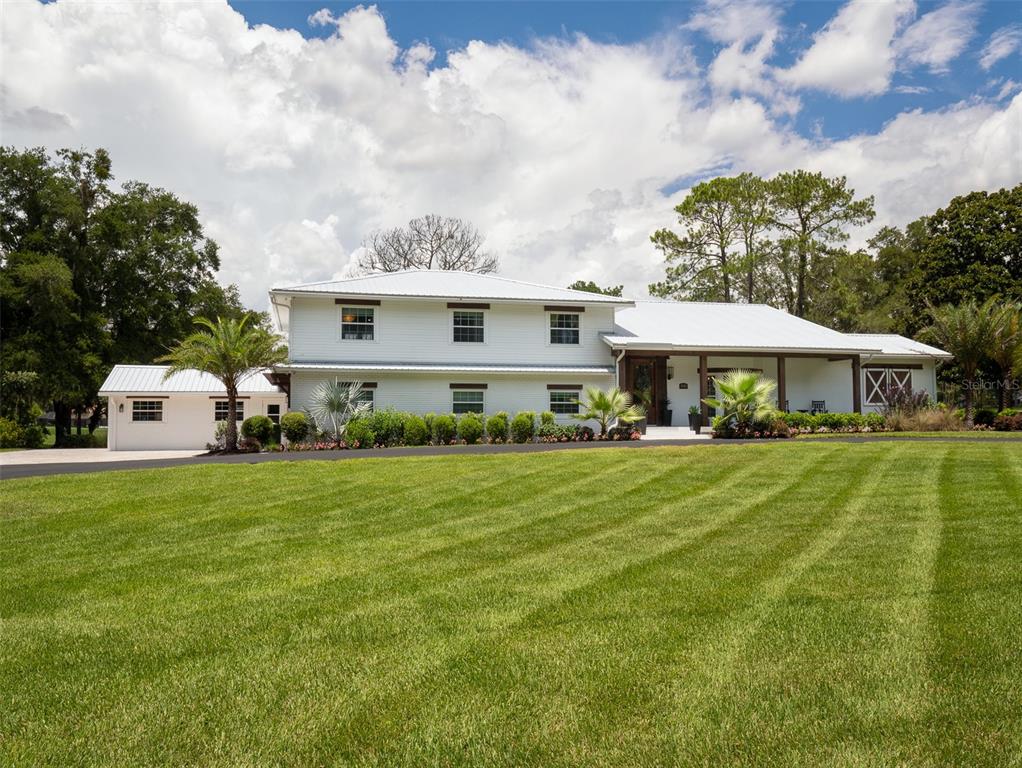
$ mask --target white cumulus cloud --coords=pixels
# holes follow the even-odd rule
[[[689,29],[630,45],[601,44],[582,36],[517,45],[474,41],[448,54],[445,66],[433,66],[434,51],[425,43],[402,49],[389,34],[383,17],[372,7],[312,15],[331,29],[328,38],[305,39],[297,31],[250,25],[224,2],[86,4],[59,2],[5,5],[0,76],[3,140],[8,146],[105,147],[111,151],[118,180],[139,179],[168,188],[199,207],[206,230],[221,245],[223,281],[239,282],[245,301],[262,308],[268,287],[346,275],[366,234],[429,212],[466,218],[486,235],[486,247],[501,256],[503,274],[562,285],[581,277],[639,292],[663,270],[648,234],[674,222],[672,208],[686,194],[677,181],[744,169],[768,175],[795,166],[848,175],[859,193],[878,195],[879,224],[902,224],[967,191],[1016,183],[1022,178],[1019,146],[1021,101],[978,100],[935,112],[913,111],[897,116],[878,132],[835,142],[798,135],[769,95],[794,96],[779,83],[768,62],[779,34],[776,7],[751,3],[731,22],[717,25],[711,15],[697,23],[723,46],[708,72],[700,70],[686,42]],[[847,5],[795,68],[811,57],[822,37],[841,29],[873,29],[892,58],[894,31],[904,14],[874,9],[869,25],[847,17]],[[837,39],[836,54],[846,67],[856,64]],[[891,59],[868,79],[889,80]],[[862,90],[843,74],[835,81],[847,91]]]
[[[984,69],[989,70],[998,62],[1022,50],[1022,25],[1016,24],[1000,28],[993,33],[981,52],[979,60],[980,64]]]

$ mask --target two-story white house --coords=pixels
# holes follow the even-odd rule
[[[529,283],[501,277],[462,272],[408,271],[274,289],[270,294],[274,318],[286,337],[290,352],[289,364],[278,367],[276,381],[290,393],[291,409],[307,408],[312,390],[323,381],[360,381],[375,408],[392,407],[408,411],[447,413],[549,410],[568,419],[584,385],[613,386],[616,374],[612,352],[603,339],[615,331],[615,309],[634,305],[632,300]]]
[[[576,412],[584,386],[619,386],[646,401],[649,425],[686,426],[690,406],[700,408],[705,424],[712,414],[702,401],[714,392],[715,377],[734,368],[752,369],[777,382],[778,407],[790,411],[860,412],[881,407],[890,387],[907,387],[936,396],[936,362],[951,358],[943,351],[897,335],[844,334],[764,305],[636,300],[589,293],[489,275],[444,271],[408,271],[271,289],[272,316],[290,349],[290,362],[248,382],[239,418],[260,412],[277,422],[282,411],[308,408],[313,390],[323,381],[360,381],[372,406],[424,413],[551,411],[565,422]],[[204,447],[227,410],[221,386],[207,375],[179,376],[164,381],[161,366],[116,366],[101,389],[111,413],[110,448]]]
[[[277,369],[276,381],[289,392],[292,410],[307,407],[312,390],[323,380],[361,381],[374,406],[421,412],[551,411],[565,420],[578,411],[576,401],[585,385],[616,386],[645,397],[650,425],[685,425],[690,406],[701,407],[705,421],[712,415],[701,400],[712,394],[715,375],[737,367],[758,371],[778,382],[778,406],[786,410],[858,411],[879,408],[889,385],[906,386],[936,395],[935,362],[951,357],[943,351],[896,335],[843,334],[765,305],[633,300],[472,273],[436,271],[408,271],[274,289],[269,293],[275,319],[290,344],[290,363]]]

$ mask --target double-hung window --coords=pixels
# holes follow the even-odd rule
[[[549,339],[551,344],[559,344],[578,345],[580,341],[580,315],[576,313],[551,312],[549,316],[550,320],[550,332]]]
[[[462,414],[471,412],[480,413],[484,412],[484,390],[479,390],[457,389],[452,391],[452,411],[456,414]]]
[[[228,420],[229,402],[226,400],[215,401],[214,412],[214,421],[219,422]],[[244,401],[236,400],[236,421],[240,422],[244,421]]]
[[[356,399],[356,404],[368,403],[370,410],[373,410],[375,406],[374,391],[377,384],[364,382],[363,381],[359,397]],[[342,386],[350,387],[353,382],[346,381],[338,383]]]
[[[579,407],[578,398],[580,393],[578,391],[564,390],[551,390],[549,393],[549,410],[553,413],[559,415],[573,415],[579,413]]]
[[[374,309],[370,307],[342,307],[341,316],[341,340],[353,340],[370,341],[374,340]]]
[[[275,425],[280,423],[280,404],[267,404],[267,416]]]
[[[453,315],[453,341],[457,343],[484,343],[484,311],[454,310]]]
[[[136,400],[132,402],[132,422],[161,422],[163,414],[163,404],[162,400]]]

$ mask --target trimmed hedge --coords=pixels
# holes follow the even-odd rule
[[[452,415],[439,415],[434,418],[432,422],[433,429],[432,433],[433,440],[436,444],[443,445],[449,444],[455,439],[457,432],[456,418]]]
[[[798,433],[833,432],[865,432],[884,431],[886,427],[886,419],[882,414],[876,413],[861,414],[857,413],[819,413],[815,414],[794,412],[780,414],[779,420]]]
[[[510,427],[512,439],[516,443],[522,443],[531,442],[535,434],[535,416],[534,412],[528,411],[518,412],[512,421]]]
[[[483,436],[484,432],[484,424],[481,416],[474,413],[466,413],[459,419],[457,428],[459,438],[469,445],[478,443]]]
[[[425,421],[422,417],[412,414],[405,420],[404,427],[404,441],[406,445],[417,446],[425,445],[429,440],[429,432]]]
[[[508,440],[510,429],[509,415],[505,411],[500,411],[489,418],[486,422],[486,431],[491,443],[502,443]]]
[[[257,414],[249,417],[244,420],[241,426],[241,433],[243,437],[250,438],[255,438],[262,445],[266,445],[270,443],[274,435],[274,424],[270,418],[264,415]]]
[[[289,442],[295,443],[299,443],[305,439],[309,435],[311,426],[308,418],[304,412],[287,412],[281,418],[280,427],[283,434]]]
[[[377,440],[375,434],[369,425],[368,420],[364,418],[351,420],[347,425],[344,434],[344,442],[348,447],[355,448],[372,448]]]

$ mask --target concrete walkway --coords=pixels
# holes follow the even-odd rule
[[[697,435],[692,429],[685,427],[657,426],[648,426],[645,435],[640,439],[659,441],[663,440],[676,441],[693,441],[712,440],[709,428]]]
[[[198,456],[203,451],[193,450],[127,451],[113,452],[103,448],[45,448],[43,449],[8,451],[0,452],[0,467],[54,464],[86,464],[105,463],[115,460],[119,462],[144,461],[158,459],[174,459]]]

